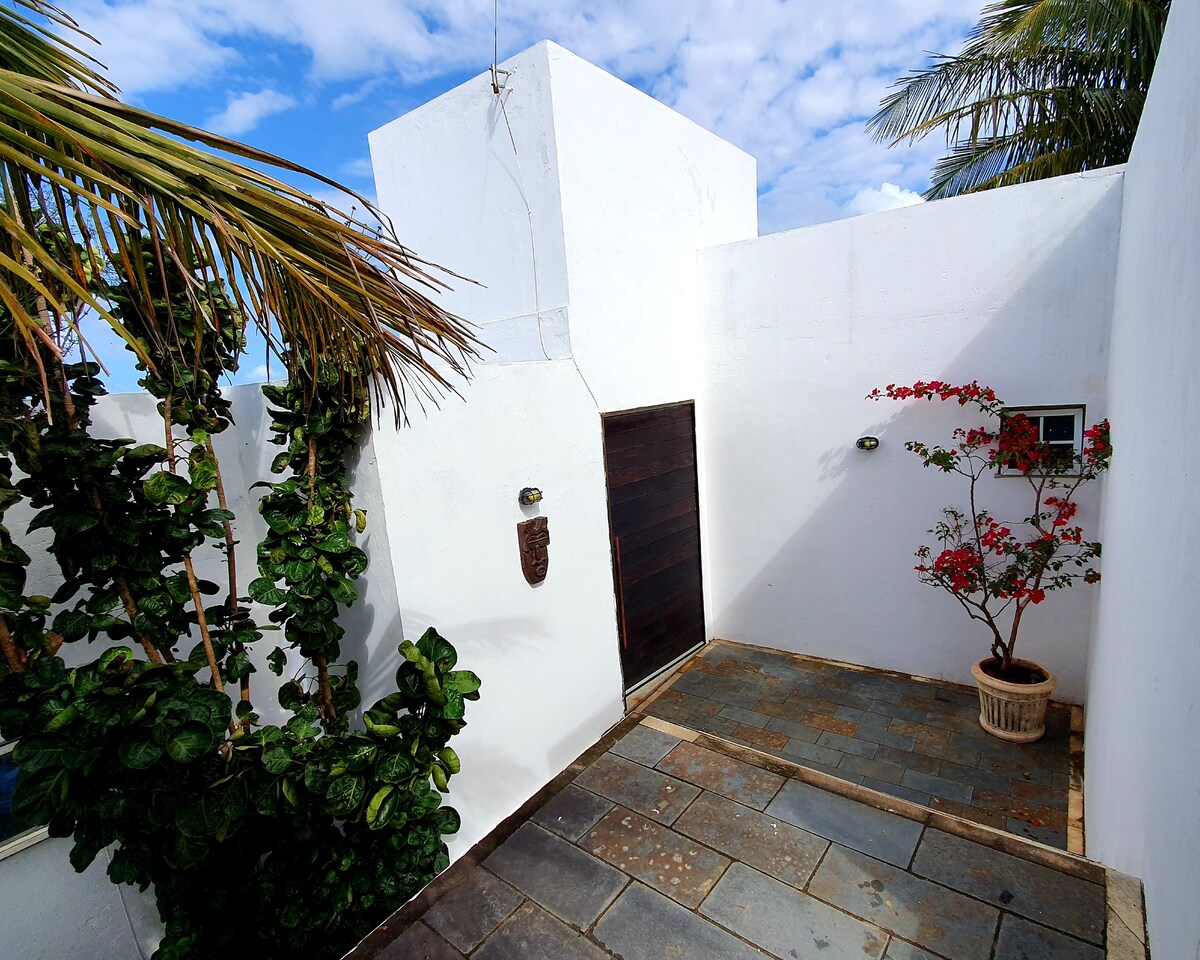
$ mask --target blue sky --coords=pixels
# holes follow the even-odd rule
[[[499,0],[499,53],[501,60],[547,37],[602,66],[754,155],[759,162],[760,228],[765,233],[916,202],[944,142],[939,137],[891,150],[868,139],[863,124],[897,76],[924,63],[930,52],[954,53],[979,15],[982,0],[563,0]],[[95,53],[132,103],[227,134],[294,159],[373,197],[366,133],[487,69],[493,55],[493,0],[62,0],[65,7],[101,43]]]

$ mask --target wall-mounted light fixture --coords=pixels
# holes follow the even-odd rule
[[[880,443],[879,438],[871,436],[865,436],[859,438],[856,442],[856,447],[860,450],[870,451],[876,449]]]
[[[531,487],[525,487],[520,492],[518,498],[519,505],[526,506],[535,504],[539,502],[543,499],[543,493],[539,488]]]

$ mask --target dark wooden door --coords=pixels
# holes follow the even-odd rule
[[[630,689],[706,639],[702,591],[694,407],[691,402],[607,415],[603,418],[610,524],[625,689]]]

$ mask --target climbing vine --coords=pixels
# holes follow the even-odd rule
[[[368,518],[353,506],[347,467],[370,413],[345,350],[336,364],[284,344],[289,383],[263,388],[271,407],[272,439],[282,447],[259,509],[268,531],[257,549],[258,576],[240,589],[235,526],[214,439],[233,423],[221,380],[236,369],[244,345],[241,318],[217,283],[197,289],[198,275],[178,268],[160,272],[149,254],[139,268],[148,283],[96,278],[96,288],[142,345],[141,386],[155,398],[162,421],[161,443],[98,436],[92,413],[105,390],[97,363],[61,359],[69,326],[48,312],[47,341],[32,365],[7,313],[0,322],[0,735],[20,740],[13,754],[21,773],[12,811],[21,822],[73,840],[71,863],[82,871],[107,848],[111,880],[153,889],[166,932],[156,960],[228,956],[336,958],[448,864],[443,836],[459,829],[459,815],[440,801],[460,763],[448,740],[464,726],[466,701],[478,699],[480,680],[458,666],[454,647],[434,631],[401,643],[395,690],[360,713],[356,663],[342,661],[339,612],[355,602],[368,555],[355,543]],[[258,664],[285,678],[276,695],[284,722],[264,724],[255,700],[274,695],[275,683],[250,687]],[[44,552],[58,571],[53,583],[30,566]],[[214,556],[225,565],[221,585],[203,577]],[[6,525],[18,506],[30,520],[22,531]],[[272,630],[283,639],[270,653],[255,652]]]

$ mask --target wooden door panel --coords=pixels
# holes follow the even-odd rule
[[[627,690],[705,640],[701,574],[698,490],[696,474],[694,409],[688,403],[604,416],[604,429],[610,517],[623,669]]]

